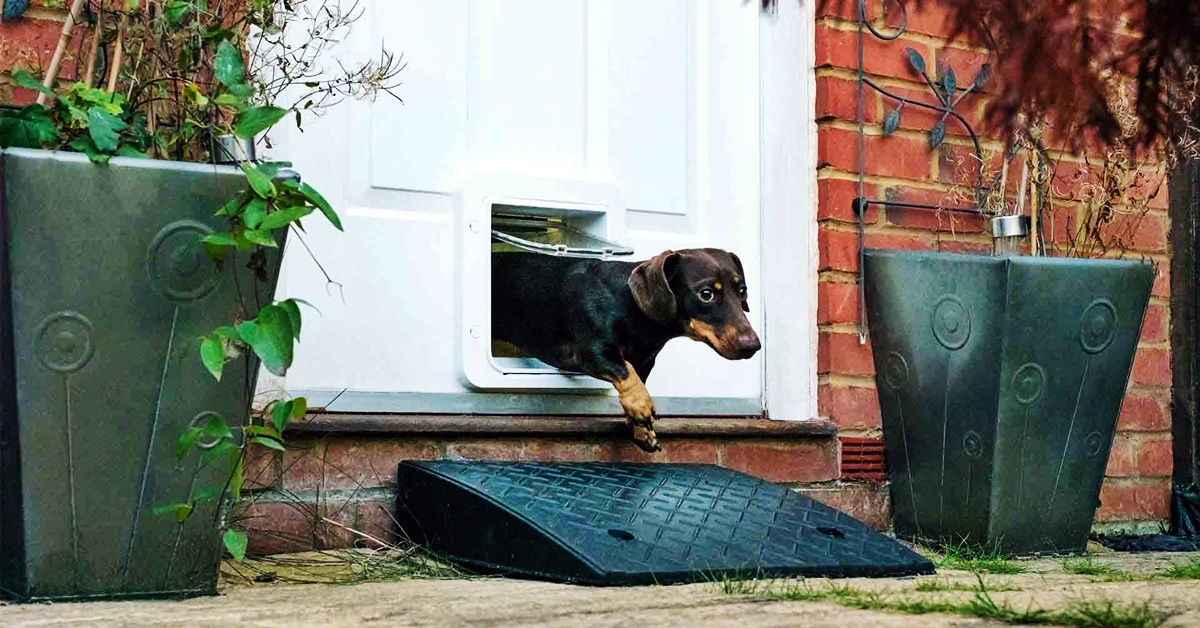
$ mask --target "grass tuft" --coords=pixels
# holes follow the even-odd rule
[[[1064,572],[1070,574],[1099,577],[1107,581],[1126,581],[1136,579],[1133,575],[1110,566],[1098,563],[1090,556],[1075,558],[1064,558],[1061,563]]]
[[[1162,577],[1169,579],[1200,579],[1200,559],[1194,558],[1186,563],[1172,563],[1171,567],[1160,572]]]
[[[1026,567],[1012,560],[1011,556],[1000,550],[997,544],[982,546],[970,543],[965,540],[959,543],[948,543],[941,547],[941,554],[934,557],[935,566],[943,569],[964,570],[976,573],[1005,574],[1019,574],[1029,571]]]

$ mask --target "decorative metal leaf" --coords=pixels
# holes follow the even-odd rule
[[[906,48],[905,51],[909,63],[916,73],[923,74],[926,70],[926,65],[923,56],[913,48]]]
[[[946,131],[946,125],[945,118],[939,121],[930,132],[929,141],[930,149],[936,149],[944,142]]]
[[[957,81],[955,71],[950,67],[946,65],[942,78],[942,86],[947,96],[953,96],[957,89]]]
[[[886,137],[892,134],[897,130],[900,120],[900,109],[898,108],[888,113],[883,123],[883,133]]]
[[[984,63],[976,74],[973,82],[975,89],[981,89],[989,82],[991,75],[991,67],[990,63]]]

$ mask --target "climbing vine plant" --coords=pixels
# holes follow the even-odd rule
[[[49,68],[23,68],[13,72],[13,84],[37,92],[39,102],[0,113],[0,146],[65,150],[83,153],[101,167],[114,156],[168,159],[212,163],[225,160],[218,138],[228,136],[267,143],[264,134],[286,119],[302,130],[305,119],[347,98],[374,99],[380,94],[393,95],[402,62],[385,50],[376,58],[353,64],[334,58],[333,50],[362,12],[335,0],[73,0],[70,19],[88,30],[88,55],[77,60],[75,78],[59,76],[59,65],[53,60]],[[315,188],[281,172],[286,163],[240,161],[245,180],[242,191],[214,211],[224,228],[203,238],[200,244],[217,267],[244,261],[259,282],[269,282],[268,250],[278,248],[286,233],[303,238],[303,222],[316,214],[340,231],[343,225],[333,207]],[[200,456],[201,465],[228,464],[227,480],[220,486],[195,486],[183,502],[157,505],[153,510],[185,522],[203,501],[239,499],[248,447],[255,445],[283,451],[285,427],[308,412],[307,400],[299,398],[272,401],[259,413],[250,413],[235,426],[213,414],[178,436],[176,457]],[[293,362],[294,345],[301,335],[303,300],[287,299],[249,307],[198,341],[198,356],[209,374],[220,381],[229,361],[258,359],[270,373],[283,376]],[[224,545],[235,558],[244,556],[248,541],[243,531],[228,529],[223,532]]]

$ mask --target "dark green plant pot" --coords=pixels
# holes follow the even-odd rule
[[[95,166],[81,154],[13,149],[0,153],[0,464],[0,589],[20,600],[203,594],[215,593],[221,550],[219,531],[226,509],[214,501],[200,505],[185,523],[151,511],[156,506],[186,501],[192,487],[224,483],[225,463],[200,469],[195,451],[181,462],[175,458],[176,441],[187,427],[215,413],[236,426],[249,407],[258,365],[241,360],[229,363],[219,384],[205,371],[199,358],[198,337],[231,320],[242,300],[271,299],[280,256],[270,256],[270,285],[254,282],[244,259],[230,259],[219,272],[197,243],[204,234],[222,226],[212,213],[245,186],[240,169],[154,160],[114,159],[108,166]]]
[[[1019,257],[996,257],[872,250],[865,252],[865,294],[888,459],[893,522],[897,535],[946,543],[970,542],[1014,553],[1055,553],[1083,551],[1099,500],[1100,490],[1154,275],[1152,264],[1130,261]]]

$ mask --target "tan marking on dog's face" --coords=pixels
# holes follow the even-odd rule
[[[730,326],[717,327],[696,319],[690,319],[685,325],[685,334],[688,338],[705,343],[726,359],[737,359],[737,348],[733,342],[737,332]]]
[[[653,427],[653,423],[656,418],[656,411],[654,403],[645,385],[637,374],[632,365],[627,362],[625,364],[628,374],[626,378],[612,382],[618,393],[619,401],[630,425],[633,433],[633,440],[644,450],[650,452],[660,450]]]

